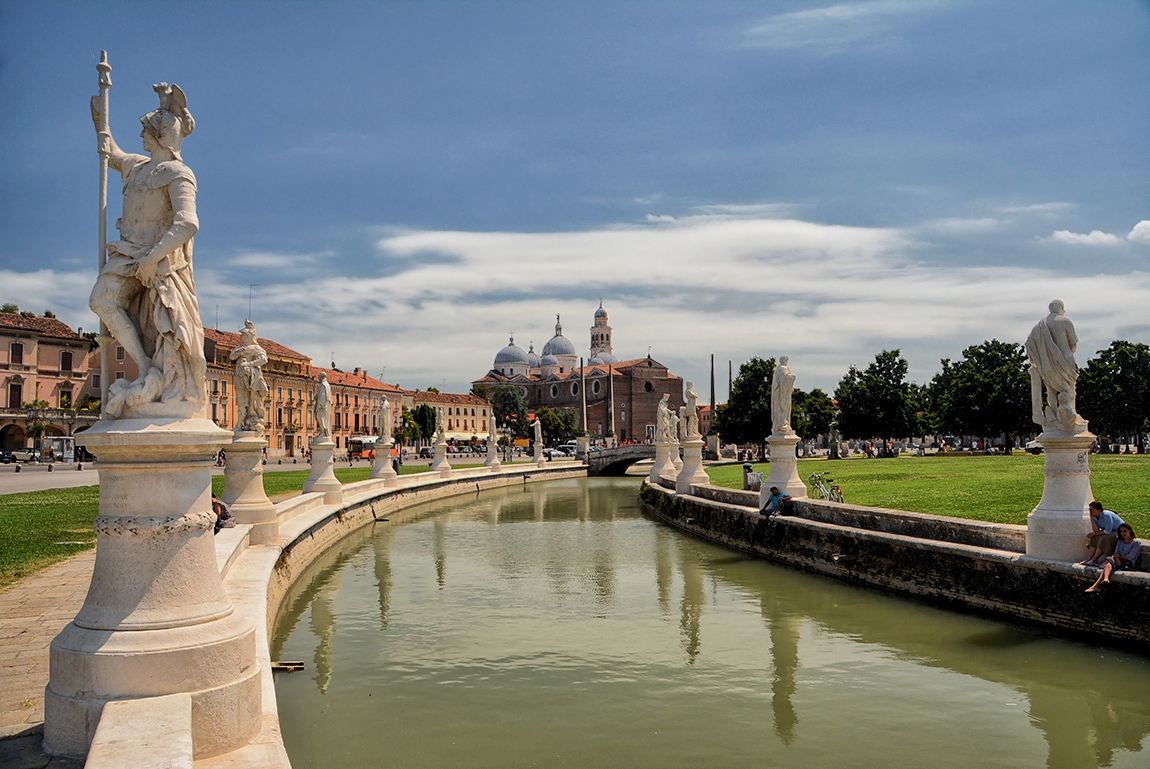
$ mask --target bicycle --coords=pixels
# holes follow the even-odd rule
[[[828,472],[810,474],[809,479],[812,483],[812,496],[821,499],[840,503],[844,501],[842,492],[840,486],[833,485],[833,478],[830,478]]]

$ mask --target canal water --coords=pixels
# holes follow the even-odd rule
[[[1150,659],[1058,639],[1025,629],[941,610],[770,564],[686,537],[641,515],[637,478],[556,481],[457,497],[420,507],[405,523],[375,523],[328,551],[293,588],[277,620],[272,659],[304,660],[305,670],[275,677],[283,738],[295,769],[338,767],[546,767],[563,768],[786,767],[990,767],[1070,769],[1150,766]]]

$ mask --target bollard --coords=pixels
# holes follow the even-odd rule
[[[83,470],[83,466],[82,462],[80,463],[78,463],[76,469],[77,471],[81,471]]]
[[[277,463],[278,465],[282,465],[282,459],[279,459]]]
[[[54,463],[49,463],[48,466],[48,472],[52,472],[54,468]]]
[[[753,467],[752,463],[746,461],[743,465],[743,490],[750,490],[750,487],[748,479],[749,473],[752,471]]]
[[[21,472],[21,466],[18,462],[15,466],[15,472],[17,473]]]

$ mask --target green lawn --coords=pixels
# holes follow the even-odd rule
[[[805,480],[813,472],[830,472],[849,503],[1025,525],[1027,514],[1041,498],[1043,459],[1020,452],[1010,457],[902,457],[897,459],[799,460],[799,471]],[[93,545],[92,522],[98,510],[98,486],[0,495],[0,588]],[[1092,488],[1096,497],[1150,539],[1150,459],[1142,456],[1095,455],[1091,458]],[[300,491],[310,471],[306,470],[266,473],[264,479],[266,493],[273,498]],[[741,464],[710,468],[709,473],[715,485],[741,489]],[[370,466],[338,467],[334,473],[343,484],[368,479]],[[426,465],[404,465],[403,475],[427,471]],[[224,477],[213,477],[213,491],[222,492]],[[769,465],[760,462],[754,468],[767,474]]]
[[[805,482],[811,473],[828,472],[842,489],[847,503],[1023,525],[1029,512],[1040,502],[1043,486],[1043,457],[1017,452],[1011,456],[902,457],[895,459],[800,460],[797,469]],[[1124,518],[1138,531],[1150,536],[1150,458],[1134,455],[1093,455],[1090,460],[1092,489],[1097,499]],[[712,468],[709,472],[714,484],[732,488],[742,488],[742,467],[737,464]],[[754,470],[769,473],[769,463],[756,463]]]

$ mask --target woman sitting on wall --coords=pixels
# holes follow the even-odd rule
[[[1136,539],[1131,526],[1125,522],[1118,527],[1119,542],[1116,544],[1114,554],[1106,558],[1103,567],[1102,573],[1093,585],[1087,588],[1085,592],[1090,593],[1098,591],[1102,586],[1110,583],[1110,577],[1114,570],[1133,570],[1137,564],[1140,553],[1140,542]]]

